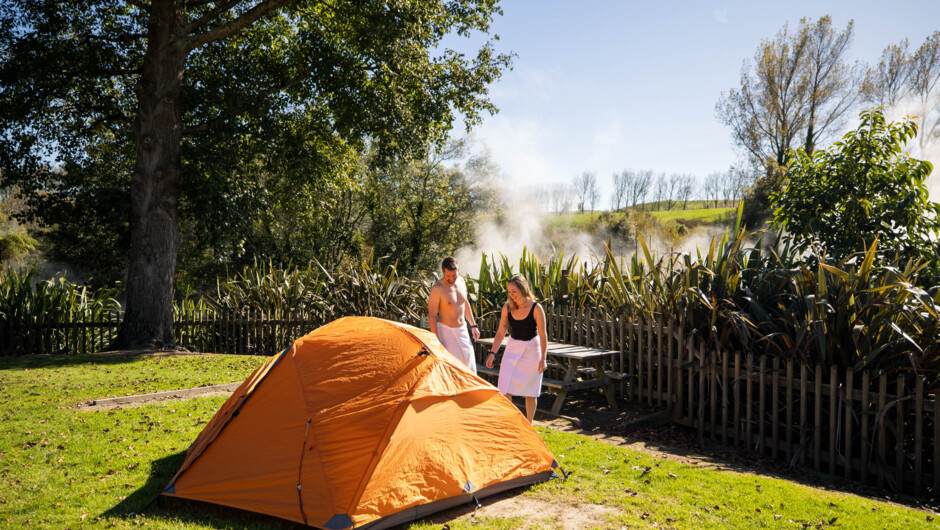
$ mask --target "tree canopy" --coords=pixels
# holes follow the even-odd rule
[[[929,162],[915,159],[905,154],[902,149],[917,133],[917,124],[911,120],[887,124],[881,109],[862,112],[860,125],[826,150],[815,151],[811,156],[803,147],[794,152],[788,173],[788,182],[783,192],[772,196],[774,212],[773,227],[783,231],[797,252],[815,250],[837,260],[866,249],[877,239],[879,248],[904,260],[917,259],[931,260],[935,264],[937,257],[935,240],[940,230],[940,205],[929,200],[925,182],[933,168]]]
[[[320,219],[305,219],[306,236],[315,239],[345,223],[343,210],[332,202],[343,194],[323,194],[326,189],[346,189],[358,170],[359,155],[368,143],[379,162],[424,155],[429,145],[442,144],[459,113],[468,128],[493,109],[486,88],[511,64],[509,55],[495,53],[491,38],[471,57],[439,47],[447,34],[488,33],[491,19],[500,12],[496,0],[459,0],[402,4],[373,1],[255,0],[212,2],[173,0],[79,0],[60,2],[13,0],[0,5],[0,165],[5,180],[29,197],[32,218],[71,235],[75,255],[94,253],[97,238],[109,238],[115,261],[127,269],[127,304],[121,340],[125,345],[173,341],[171,305],[180,248],[191,256],[208,240],[223,253],[217,260],[239,255],[264,230],[265,216],[297,213],[288,199],[322,201]]]

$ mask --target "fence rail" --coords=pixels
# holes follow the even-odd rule
[[[694,428],[701,440],[710,439],[835,476],[923,498],[940,499],[940,410],[936,395],[925,391],[924,380],[912,375],[893,375],[801,364],[791,360],[751,356],[707,346],[705,341],[683,335],[681,323],[660,315],[636,315],[625,318],[568,307],[556,307],[546,311],[546,325],[550,340],[619,351],[606,368],[623,376],[616,388],[619,398],[668,409],[674,422]],[[175,333],[177,345],[200,352],[269,355],[279,351],[296,338],[335,318],[325,314],[271,314],[259,311],[223,312],[208,310],[175,315]],[[0,325],[0,355],[61,354],[89,354],[109,349],[117,337],[121,316],[116,314],[95,322],[86,321],[54,322],[38,317]],[[494,315],[479,318],[482,333],[493,335],[499,322]]]

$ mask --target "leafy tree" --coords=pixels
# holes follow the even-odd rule
[[[442,257],[453,254],[461,247],[473,242],[476,234],[475,223],[479,214],[494,209],[496,197],[491,180],[497,170],[485,155],[471,156],[462,167],[452,165],[466,157],[468,147],[465,141],[458,141],[436,151],[421,161],[400,161],[391,165],[374,169],[366,178],[363,187],[365,216],[369,226],[364,237],[377,256],[398,256],[400,270],[408,274],[420,269],[434,270]]]
[[[347,149],[360,150],[367,140],[374,143],[379,160],[421,155],[429,142],[442,142],[458,112],[469,127],[494,109],[486,98],[487,88],[509,64],[509,56],[495,54],[489,41],[471,58],[446,49],[434,55],[444,35],[486,32],[498,8],[494,0],[454,0],[442,3],[391,4],[377,1],[251,0],[216,2],[172,0],[76,0],[61,2],[11,0],[0,5],[0,161],[5,176],[31,197],[33,213],[49,225],[102,218],[110,220],[126,214],[127,300],[121,344],[173,343],[171,302],[181,237],[181,215],[193,221],[182,233],[228,242],[231,254],[238,254],[241,237],[228,238],[229,232],[247,230],[273,179],[286,178],[276,162],[288,160],[295,149],[306,148],[302,173],[289,176],[294,183],[316,183],[335,174],[333,162],[350,159],[347,155],[331,156]]]
[[[746,152],[755,167],[763,167],[769,176],[774,165],[786,166],[792,146],[800,145],[811,154],[822,138],[839,128],[858,95],[855,89],[859,76],[857,70],[845,61],[855,25],[850,21],[843,32],[836,32],[828,15],[814,23],[803,18],[796,32],[791,33],[786,24],[774,39],[762,42],[755,55],[753,65],[745,60],[742,70],[740,88],[722,94],[716,108],[718,118],[731,128],[734,141]]]
[[[4,236],[0,236],[0,269],[20,260],[31,252],[37,248],[38,242],[24,233],[11,233]]]
[[[915,258],[937,260],[936,248],[930,237],[936,237],[940,228],[940,204],[929,201],[925,182],[932,169],[931,163],[911,158],[902,152],[903,145],[917,134],[917,124],[912,121],[887,124],[881,109],[862,112],[860,125],[826,150],[809,154],[802,147],[794,155],[787,175],[789,180],[783,192],[772,196],[774,210],[773,227],[783,231],[798,253],[814,247],[833,259],[841,259],[855,252],[865,250],[878,237],[879,248],[893,250],[903,260]]]

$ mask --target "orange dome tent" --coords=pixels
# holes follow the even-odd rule
[[[332,322],[295,341],[290,348],[266,361],[233,393],[191,445],[183,465],[162,494],[213,503],[266,514],[325,529],[386,528],[487,495],[550,478],[558,462],[523,415],[491,385],[466,370],[429,331],[376,318],[347,317]]]

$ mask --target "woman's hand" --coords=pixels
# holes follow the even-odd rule
[[[541,358],[539,362],[538,369],[538,373],[543,373],[546,367],[546,360],[545,358]]]
[[[493,368],[493,364],[495,359],[495,354],[491,353],[489,353],[486,359],[485,366],[490,369]]]

